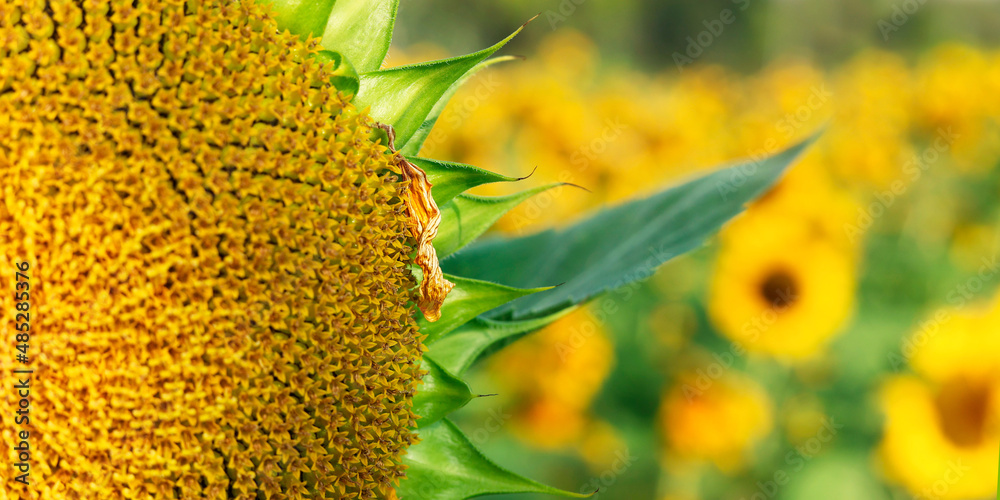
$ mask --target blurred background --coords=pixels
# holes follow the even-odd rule
[[[473,77],[453,99],[420,154],[465,163],[515,176],[534,175],[521,183],[481,187],[477,193],[497,195],[556,181],[577,183],[591,192],[565,187],[537,196],[506,216],[495,229],[514,236],[568,223],[598,207],[642,196],[730,161],[767,156],[827,125],[822,138],[777,186],[701,249],[667,264],[651,279],[599,301],[516,343],[474,371],[473,390],[495,396],[474,400],[455,417],[472,440],[503,466],[571,491],[593,492],[596,499],[968,499],[996,497],[1000,439],[1000,120],[1000,7],[992,0],[705,0],[697,3],[656,0],[505,0],[485,1],[408,0],[401,3],[389,66],[468,53],[495,43],[535,14],[541,14],[501,53],[525,58],[492,66]]]

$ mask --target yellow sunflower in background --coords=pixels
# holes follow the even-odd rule
[[[768,245],[752,243],[724,246],[720,252],[710,291],[709,311],[712,321],[723,334],[747,351],[763,353],[787,360],[803,359],[815,355],[839,329],[848,316],[853,303],[854,275],[853,261],[834,245],[822,240],[771,240],[776,244]]]
[[[921,330],[904,343],[903,352],[916,374],[893,376],[882,385],[879,395],[886,417],[885,431],[878,453],[889,479],[904,486],[911,494],[923,498],[962,499],[988,497],[995,494],[1000,442],[1000,302],[988,311],[941,311],[935,316],[939,321],[938,328]]]
[[[849,192],[835,184],[826,167],[829,163],[827,142],[823,141],[802,158],[796,169],[789,171],[784,178],[750,206],[744,214],[732,221],[720,234],[724,245],[739,244],[745,241],[757,246],[776,244],[791,240],[824,240],[844,250],[844,255],[853,259],[865,230],[858,222],[860,205]]]
[[[896,54],[874,50],[866,50],[856,56],[837,72],[830,85],[836,108],[828,136],[829,168],[841,180],[869,194],[871,189],[883,190],[891,188],[894,183],[912,181],[900,167],[914,155],[910,139],[913,110],[913,76],[904,59]]]
[[[754,446],[771,430],[773,423],[773,414],[771,402],[765,391],[751,379],[735,372],[727,371],[714,377],[700,373],[686,372],[679,375],[675,383],[664,396],[660,411],[660,419],[667,448],[668,459],[712,461],[722,472],[734,472],[742,468]]]
[[[840,328],[852,309],[855,284],[855,254],[843,230],[843,209],[838,215],[836,207],[850,207],[848,202],[838,201],[839,195],[811,174],[813,170],[804,165],[805,175],[791,175],[723,233],[722,242],[711,284],[708,307],[710,318],[719,331],[743,349],[789,360],[799,360],[816,354]],[[795,208],[811,206],[832,206],[828,213]],[[805,202],[811,196],[815,204]]]
[[[512,428],[518,437],[540,448],[555,449],[577,444],[594,445],[581,443],[582,436],[598,428],[589,413],[590,404],[610,372],[614,360],[613,347],[602,326],[588,311],[582,310],[570,314],[534,335],[519,341],[498,354],[490,366],[502,388],[502,392],[519,403],[513,412]]]
[[[996,55],[983,52],[974,48],[957,44],[945,44],[924,55],[916,71],[916,81],[919,94],[916,103],[916,117],[926,134],[933,137],[943,136],[948,139],[949,154],[954,165],[963,171],[983,171],[993,167],[1000,158],[1000,133],[996,120],[998,99],[996,81]],[[973,86],[968,82],[979,82]]]

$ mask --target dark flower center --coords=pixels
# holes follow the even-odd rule
[[[799,292],[797,282],[787,271],[779,269],[771,272],[761,284],[760,289],[761,296],[774,308],[779,309],[787,307],[796,301]]]
[[[943,385],[935,401],[940,420],[941,428],[945,436],[956,445],[960,447],[973,447],[982,443],[985,435],[990,399],[990,393],[989,388],[986,384],[966,379],[954,379]]]

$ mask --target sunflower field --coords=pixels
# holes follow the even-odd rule
[[[619,0],[496,0],[0,0],[0,288],[0,458],[0,500],[429,500],[581,498],[600,500],[1000,500],[1000,10],[991,0]]]
[[[823,135],[781,181],[704,247],[665,266],[648,280],[611,293],[509,347],[475,371],[472,388],[494,396],[473,401],[456,419],[473,440],[510,469],[540,477],[562,488],[604,499],[984,499],[996,496],[1000,444],[1000,60],[996,41],[931,35],[897,44],[882,42],[882,36],[922,29],[892,22],[893,5],[885,4],[868,27],[872,40],[845,54],[780,52],[751,65],[737,63],[741,48],[727,44],[713,61],[685,60],[684,42],[677,43],[678,65],[665,54],[652,67],[620,54],[596,19],[609,15],[612,26],[633,9],[658,9],[642,2],[624,2],[621,12],[583,2],[571,13],[547,2],[526,59],[498,64],[475,76],[459,91],[424,144],[421,154],[481,166],[535,184],[566,183],[521,203],[498,222],[497,232],[518,236],[573,223],[580,213],[638,198],[723,163],[768,156],[821,129]],[[448,53],[441,45],[422,43],[391,50],[389,65]],[[511,187],[493,184],[475,191],[485,195],[509,195]]]

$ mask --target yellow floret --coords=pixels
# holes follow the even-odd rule
[[[0,0],[0,176],[4,203],[0,204],[0,268],[12,279],[16,261],[31,264],[32,461],[32,486],[16,484],[9,466],[0,470],[1,489],[24,498],[64,499],[227,498],[387,498],[404,471],[399,457],[415,439],[411,399],[421,375],[418,361],[423,349],[414,321],[415,283],[410,271],[414,242],[396,155],[371,137],[375,123],[328,83],[331,70],[312,59],[317,45],[277,31],[273,18],[253,2],[154,0]],[[2,441],[13,443],[15,398],[0,399]],[[0,293],[4,339],[13,323],[13,293]],[[0,367],[5,374],[15,368],[12,344],[4,341]]]

